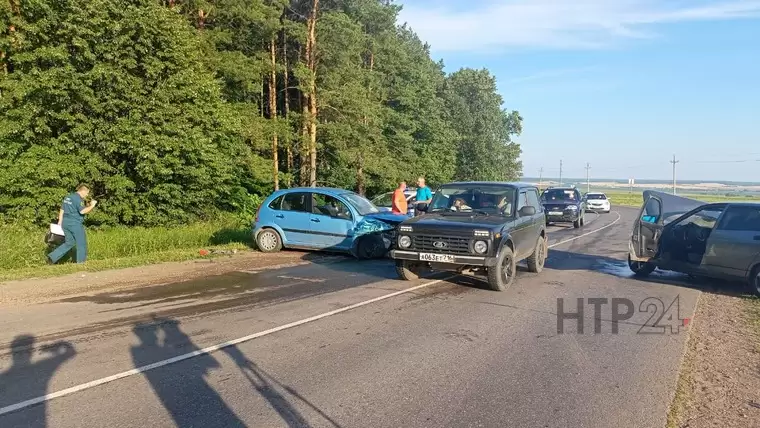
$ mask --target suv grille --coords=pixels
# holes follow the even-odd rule
[[[447,237],[432,235],[418,235],[416,236],[412,236],[412,249],[416,251],[435,252],[449,254],[461,254],[466,255],[470,254],[469,244],[470,240],[469,238],[461,237]],[[436,247],[433,243],[440,242],[447,244],[442,248]]]

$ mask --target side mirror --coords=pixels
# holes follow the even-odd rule
[[[523,206],[519,211],[519,215],[522,217],[535,215],[536,213],[536,208],[532,206]]]

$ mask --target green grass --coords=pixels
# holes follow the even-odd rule
[[[623,191],[606,191],[604,192],[611,201],[612,205],[639,207],[642,205],[642,191],[638,190],[631,193]],[[680,194],[678,195],[707,202],[760,202],[760,198],[756,197],[738,196],[730,196],[711,194],[705,194],[692,193],[688,194]]]
[[[122,227],[87,230],[88,250],[88,261],[80,265],[71,262],[73,252],[56,266],[47,266],[46,255],[51,249],[44,243],[45,229],[21,229],[8,226],[0,226],[0,245],[3,249],[3,255],[0,259],[0,280],[55,276],[80,271],[91,271],[134,266],[169,261],[179,261],[202,257],[198,251],[202,249],[247,249],[252,247],[250,228],[230,219],[175,227],[135,228]]]

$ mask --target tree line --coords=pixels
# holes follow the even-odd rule
[[[521,132],[522,119],[516,111],[504,110],[494,77],[485,69],[463,69],[447,75],[442,64],[431,59],[429,47],[406,25],[396,24],[401,6],[389,0],[0,0],[0,222],[45,223],[54,217],[62,196],[80,182],[87,182],[101,203],[90,219],[99,224],[160,225],[210,218],[220,211],[243,211],[273,189],[296,186],[336,186],[369,195],[393,189],[399,180],[425,175],[432,184],[458,179],[507,180],[520,177],[519,145],[511,140]]]

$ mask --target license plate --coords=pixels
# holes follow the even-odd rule
[[[561,212],[555,211],[551,211],[550,210],[549,215],[557,216],[561,216],[564,214]]]
[[[419,260],[423,261],[434,262],[451,263],[455,262],[455,257],[451,255],[445,255],[425,253],[420,253]]]

